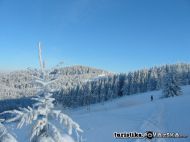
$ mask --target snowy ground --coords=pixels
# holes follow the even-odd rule
[[[140,94],[137,95],[127,96],[107,102],[103,104],[96,104],[91,106],[89,111],[85,107],[77,109],[67,112],[75,121],[79,123],[84,131],[83,137],[86,139],[86,142],[139,142],[148,141],[145,139],[116,139],[112,136],[114,132],[144,132],[148,131],[165,132],[177,132],[189,136],[188,138],[184,139],[154,139],[149,142],[190,142],[190,86],[184,86],[183,91],[184,95],[172,98],[164,99],[158,99],[161,95],[161,91],[157,91]],[[10,130],[17,134],[17,139],[21,142],[27,142],[25,138],[31,133],[26,126],[23,130],[14,129],[14,124],[8,126]],[[154,100],[152,103],[149,99],[152,94],[154,96]]]
[[[88,142],[124,142],[133,141],[137,142],[146,141],[145,139],[136,140],[124,139],[116,139],[112,136],[114,132],[133,132],[131,131],[140,132],[152,131],[161,132],[177,132],[189,136],[189,138],[185,139],[154,139],[150,142],[156,141],[157,142],[190,142],[190,90],[190,86],[184,86],[183,91],[184,95],[172,98],[164,99],[158,99],[161,95],[161,91],[157,91],[140,94],[139,95],[127,96],[114,100],[115,101],[105,103],[104,105],[100,104],[92,105],[90,108],[90,112],[85,108],[73,111],[71,113],[72,118],[78,122],[85,131],[84,135],[87,141]],[[152,94],[154,96],[154,100],[152,103],[149,99]]]

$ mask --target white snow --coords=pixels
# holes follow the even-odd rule
[[[154,91],[136,95],[128,96],[123,97],[110,102],[104,103],[104,105],[100,104],[91,105],[90,112],[84,107],[84,108],[72,111],[71,114],[72,118],[78,122],[83,130],[85,135],[83,137],[89,142],[123,142],[134,141],[139,142],[147,140],[143,139],[138,140],[136,139],[116,139],[112,136],[114,132],[141,132],[152,131],[165,133],[168,132],[174,132],[189,136],[189,138],[185,139],[154,139],[155,141],[160,142],[190,142],[190,86],[186,86],[182,88],[184,95],[165,99],[158,99],[162,95],[162,91]],[[151,94],[154,96],[154,101],[151,103],[150,99]]]
[[[166,132],[174,132],[189,136],[185,139],[154,139],[148,142],[190,142],[190,86],[182,86],[183,95],[175,97],[164,99],[158,99],[162,95],[162,91],[156,91],[144,93],[136,95],[126,96],[107,102],[103,104],[96,104],[90,106],[90,111],[84,107],[68,111],[67,112],[73,119],[75,121],[80,124],[80,126],[84,131],[83,135],[83,139],[87,142],[140,142],[147,141],[147,139],[116,139],[112,136],[114,132],[141,132],[143,133],[147,131]],[[27,137],[31,133],[28,126],[23,129],[16,129],[15,124],[8,124],[8,129],[13,132],[13,135],[17,135],[17,140],[20,142],[28,142]],[[152,94],[154,96],[154,100],[152,103],[149,99]]]

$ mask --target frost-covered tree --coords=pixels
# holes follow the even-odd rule
[[[19,121],[18,125],[17,126],[18,128],[22,128],[24,124],[28,125],[32,125],[32,133],[30,139],[31,142],[73,142],[72,138],[70,137],[75,130],[76,134],[77,140],[79,142],[80,140],[80,135],[83,131],[78,124],[69,117],[69,116],[54,108],[54,103],[55,99],[53,97],[53,91],[54,90],[50,89],[50,85],[55,81],[56,81],[56,76],[54,79],[50,78],[50,72],[46,70],[45,69],[45,64],[43,60],[42,61],[41,47],[39,42],[39,46],[38,48],[39,52],[40,76],[34,76],[34,78],[33,83],[37,83],[40,87],[38,91],[37,96],[31,99],[36,101],[36,103],[34,103],[33,107],[21,108],[18,110],[6,111],[3,113],[10,113],[14,115],[14,117],[7,120],[5,121],[8,122],[12,122]],[[62,126],[62,128],[67,129],[67,135],[59,129],[57,128],[56,123],[51,122],[52,118],[56,118]]]
[[[5,120],[1,119],[0,120],[0,142],[17,142],[17,141],[14,136],[13,136],[9,133],[8,132],[6,128],[7,127],[3,127],[5,126],[1,123]]]
[[[179,83],[177,75],[175,72],[171,72],[173,73],[168,73],[165,77],[164,81],[165,81],[164,85],[163,90],[164,97],[171,97],[178,96],[182,94],[181,87],[180,88]]]

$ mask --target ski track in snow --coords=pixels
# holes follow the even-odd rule
[[[140,127],[140,131],[143,132],[148,131],[159,132],[163,132],[163,128],[164,128],[163,124],[164,112],[164,104],[155,104],[155,107],[153,113],[149,115],[150,117],[145,120],[144,121]],[[154,139],[150,140],[146,138],[142,139],[138,139],[134,142],[144,142],[142,141],[147,142],[166,142],[166,140],[162,138],[158,139],[156,138],[152,138]]]

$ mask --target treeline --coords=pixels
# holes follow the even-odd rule
[[[166,65],[159,67],[154,67],[149,69],[145,69],[139,70],[125,74],[117,74],[98,78],[100,79],[91,80],[87,82],[82,84],[78,84],[77,86],[65,89],[66,90],[62,89],[59,91],[55,92],[55,95],[57,102],[67,107],[74,107],[88,105],[92,104],[106,101],[115,98],[126,95],[129,95],[162,89],[164,84],[164,79],[165,77],[168,73],[173,74],[178,78],[180,86],[181,85],[186,85],[190,84],[190,64],[185,64],[181,63],[179,64],[170,65]]]
[[[34,84],[30,82],[34,79],[33,76],[37,76],[39,77],[40,75],[37,69],[26,69],[28,70],[24,70],[9,72],[1,72],[0,75],[0,100],[11,99],[34,96],[36,93],[36,88],[39,88],[38,84]],[[70,66],[72,67],[56,68],[52,69],[50,72],[50,78],[57,78],[57,81],[53,84],[50,87],[55,90],[59,90],[62,88],[66,89],[83,83],[84,81],[102,74],[110,74],[107,72],[102,70],[89,67],[81,66]]]

